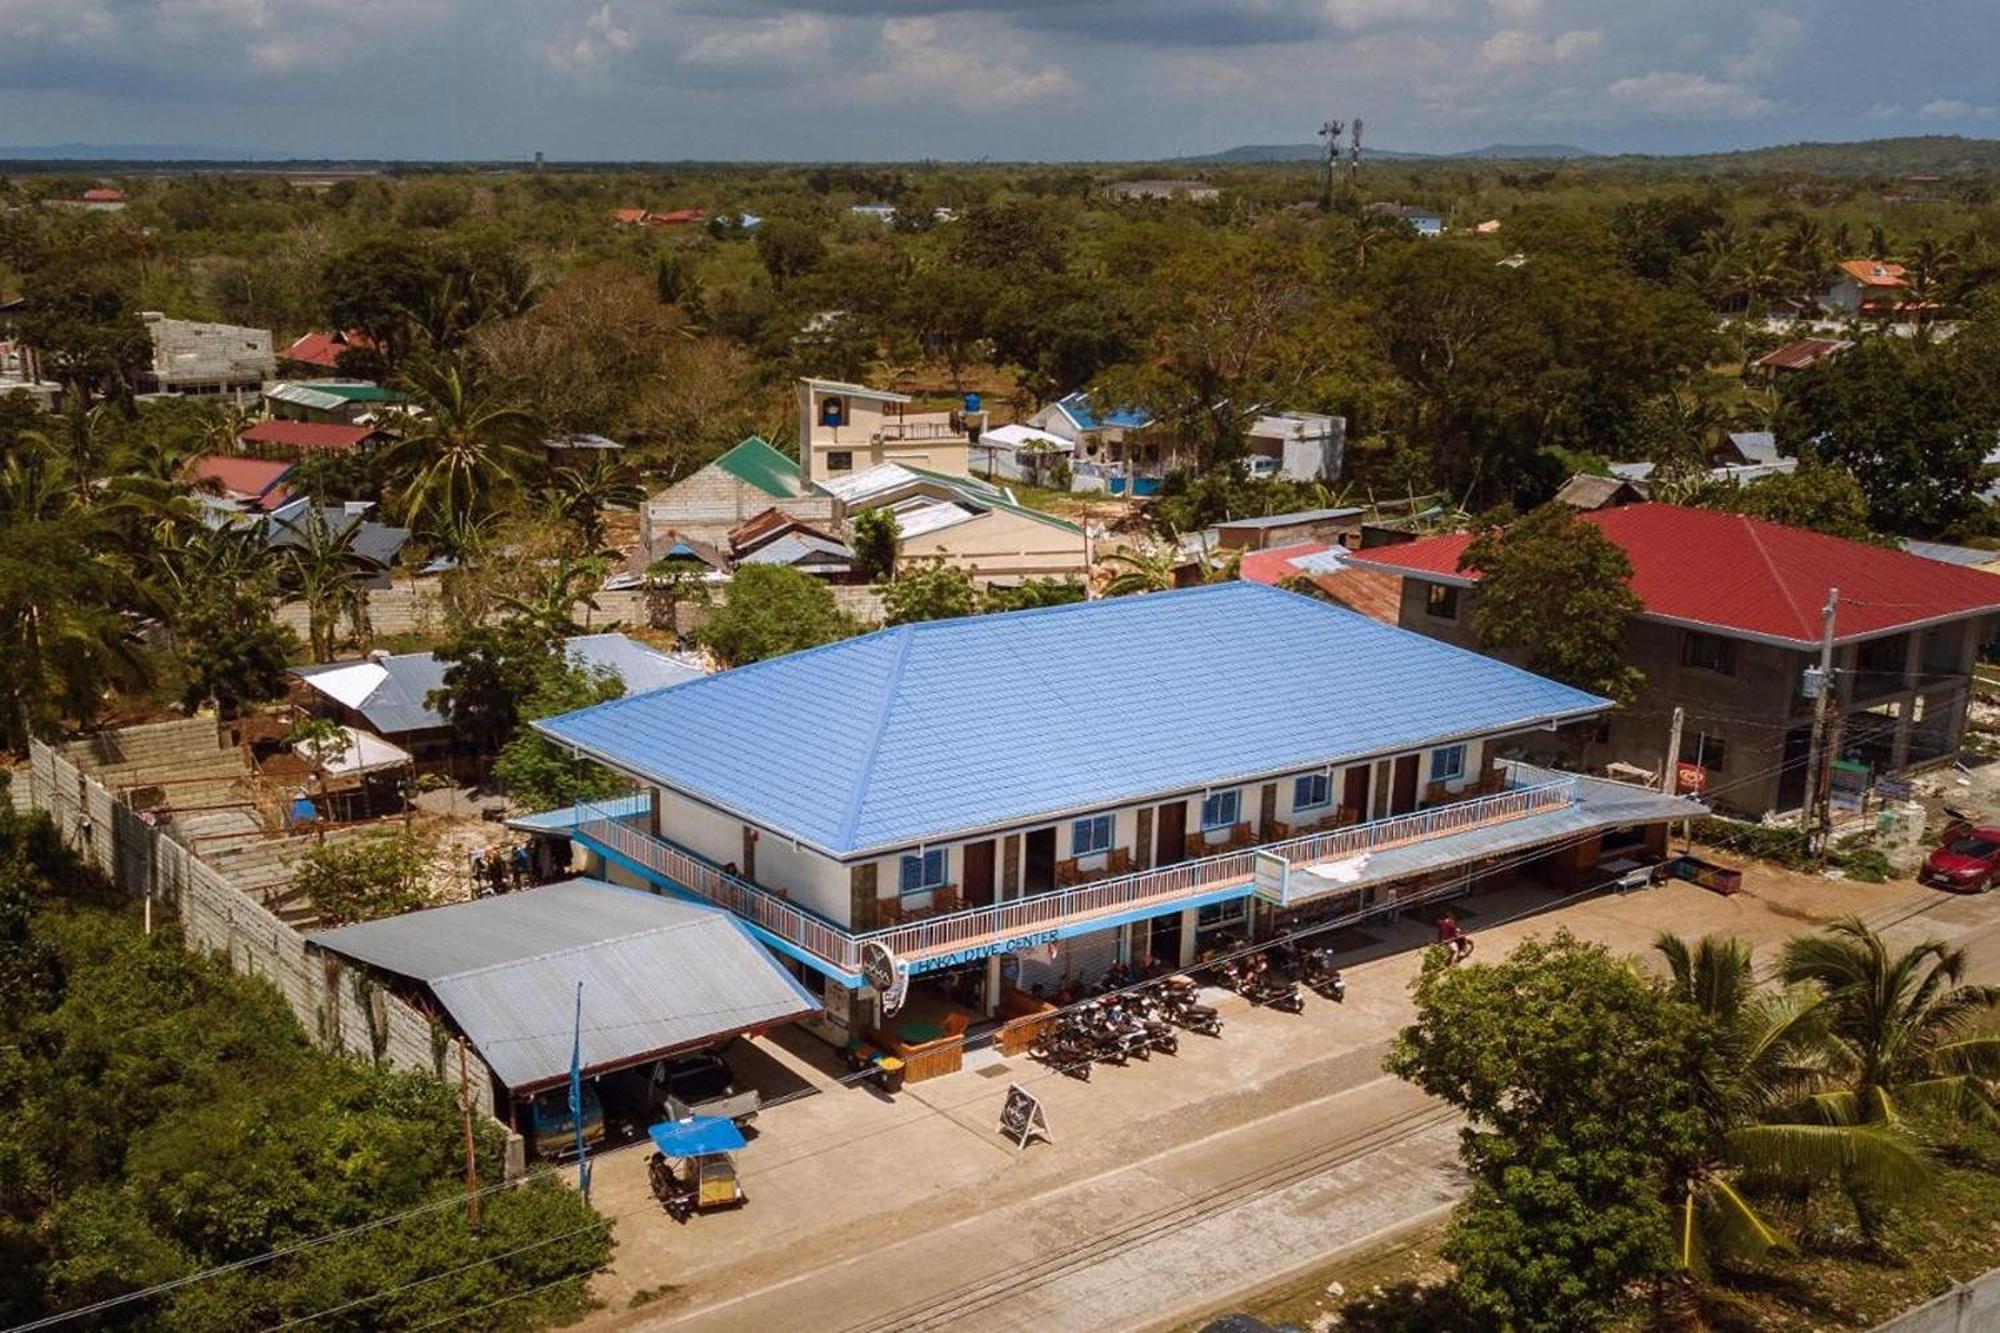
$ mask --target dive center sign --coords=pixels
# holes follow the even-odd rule
[[[903,965],[911,972],[920,972],[952,967],[982,960],[997,954],[1022,952],[1052,945],[1057,941],[1057,931],[1052,929],[969,947],[942,954],[916,960]],[[867,955],[864,950],[863,969],[866,976]]]

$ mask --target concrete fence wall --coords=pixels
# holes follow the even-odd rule
[[[363,972],[306,949],[303,936],[180,842],[119,799],[92,774],[45,744],[33,743],[29,768],[13,779],[29,789],[25,807],[48,812],[67,843],[133,899],[146,899],[174,913],[186,948],[223,956],[235,972],[267,979],[285,999],[309,1037],[328,1049],[347,1052],[394,1068],[426,1071],[457,1085],[459,1061],[447,1028],[381,987]],[[493,1115],[492,1081],[485,1065],[473,1054],[468,1061],[472,1099],[482,1114]]]
[[[1877,1326],[1871,1333],[1989,1333],[2000,1328],[2000,1268],[1996,1268],[1896,1318]]]

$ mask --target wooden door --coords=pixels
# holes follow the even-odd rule
[[[1351,767],[1344,774],[1342,791],[1339,803],[1342,812],[1352,812],[1350,818],[1357,822],[1366,820],[1370,817],[1369,798],[1369,784],[1370,767],[1364,764]]]
[[[1417,804],[1420,755],[1411,754],[1395,759],[1392,780],[1390,814],[1395,815],[1415,811]]]
[[[1054,827],[1030,830],[1025,836],[1024,894],[1046,893],[1055,887],[1056,831]]]
[[[1155,866],[1163,866],[1177,863],[1186,859],[1187,816],[1187,802],[1181,801],[1157,806]]]
[[[995,844],[991,839],[965,845],[963,849],[963,895],[967,906],[989,906],[995,901]]]

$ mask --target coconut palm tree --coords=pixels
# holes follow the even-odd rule
[[[405,437],[388,451],[387,466],[398,481],[399,502],[408,521],[432,518],[438,531],[452,531],[474,514],[490,511],[501,496],[516,489],[538,460],[530,449],[541,433],[534,414],[493,398],[468,360],[447,358],[421,361],[404,378],[414,409]]]
[[[1804,1191],[1817,1182],[1843,1182],[1883,1199],[1906,1197],[1925,1186],[1929,1168],[1915,1146],[1890,1127],[1817,1121],[1807,1113],[1812,1093],[1823,1087],[1828,1068],[1821,997],[1808,988],[1762,989],[1755,982],[1749,946],[1739,939],[1709,936],[1692,944],[1670,933],[1661,934],[1654,948],[1667,961],[1674,995],[1703,1015],[1712,1032],[1698,1100],[1710,1123],[1707,1154],[1676,1166],[1674,1182],[1681,1219],[1679,1261],[1685,1270],[1706,1272],[1711,1253],[1749,1260],[1788,1243],[1739,1186],[1745,1178]]]
[[[1114,596],[1169,590],[1174,587],[1178,560],[1175,550],[1161,546],[1150,546],[1145,548],[1121,548],[1105,556],[1103,563],[1113,572],[1103,588],[1105,595]]]
[[[576,528],[584,551],[595,552],[605,547],[605,511],[611,507],[631,508],[642,502],[645,494],[636,468],[597,453],[585,464],[560,467],[552,474],[547,491],[550,506],[559,517]]]
[[[1981,1080],[2000,1076],[2000,1040],[1985,1024],[2000,1002],[2000,987],[1964,983],[1966,952],[1932,938],[1894,955],[1881,937],[1856,916],[1834,922],[1822,933],[1788,941],[1782,956],[1782,974],[1788,983],[1810,986],[1820,993],[1829,1015],[1828,1032],[1840,1089],[1817,1099],[1824,1112],[1846,1123],[1897,1124],[1904,1109],[1933,1109],[1959,1117],[1991,1122],[2000,1120]]]
[[[497,601],[506,611],[531,623],[544,638],[553,641],[589,631],[575,620],[574,612],[579,603],[593,613],[601,608],[593,596],[609,571],[609,562],[599,555],[577,557],[564,553],[536,568],[531,587],[524,593],[501,593]]]
[[[366,583],[382,574],[381,566],[354,548],[362,520],[357,516],[337,524],[318,506],[309,506],[302,517],[286,525],[293,538],[282,549],[283,579],[288,589],[307,604],[308,640],[316,661],[327,661],[333,656],[339,619],[343,612],[350,616],[357,638],[366,639]]]
[[[1925,236],[1911,250],[1904,266],[1919,323],[1925,322],[1931,306],[1938,302],[1950,276],[1959,265],[1959,254],[1933,237]]]

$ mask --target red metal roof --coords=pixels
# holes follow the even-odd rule
[[[1298,577],[1308,578],[1328,597],[1351,610],[1389,625],[1399,622],[1402,577],[1378,570],[1344,566],[1338,569],[1318,571],[1303,569],[1293,563],[1296,559],[1322,554],[1334,548],[1332,543],[1305,542],[1248,553],[1239,564],[1239,576],[1246,581],[1276,586]]]
[[[1844,339],[1816,338],[1805,338],[1778,348],[1758,359],[1754,364],[1762,368],[1776,370],[1802,369],[1810,366],[1852,346],[1852,342]]]
[[[338,369],[338,355],[350,347],[365,348],[372,346],[372,342],[366,335],[354,330],[349,331],[313,332],[303,335],[287,348],[282,359],[329,369]]]
[[[207,454],[189,464],[189,476],[196,484],[209,483],[223,494],[253,502],[256,508],[273,509],[289,495],[281,484],[291,473],[294,465],[289,461]]]
[[[645,208],[618,208],[609,211],[609,217],[616,223],[631,225],[642,223],[647,219],[648,213]]]
[[[648,224],[656,226],[677,225],[704,221],[708,215],[705,209],[691,208],[648,214],[645,219]]]
[[[259,422],[246,429],[239,438],[246,444],[298,449],[352,449],[376,433],[372,427],[330,423],[300,422],[273,418]]]
[[[1930,622],[2000,610],[2000,575],[1929,561],[1903,552],[1719,511],[1646,503],[1579,514],[1624,550],[1634,567],[1632,586],[1651,616],[1804,645],[1819,642],[1822,610],[1830,589],[1839,588],[1838,640],[1846,641]],[[1472,537],[1460,533],[1358,552],[1354,558],[1387,571],[1470,583],[1457,563]]]
[[[122,190],[110,187],[97,187],[84,190],[81,197],[85,202],[119,202],[125,200],[125,195]]]

